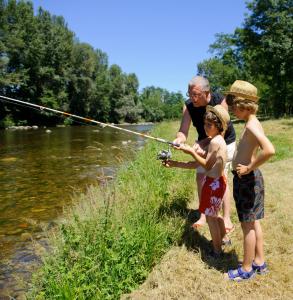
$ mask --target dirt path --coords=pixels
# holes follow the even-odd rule
[[[237,261],[242,259],[242,238],[241,229],[237,218],[233,201],[232,219],[236,225],[236,230],[230,235],[234,244],[225,250],[225,256],[220,262],[206,258],[204,254],[210,238],[207,226],[198,235],[188,230],[183,238],[186,244],[171,249],[163,258],[160,264],[155,267],[144,284],[130,295],[124,295],[122,299],[246,299],[293,299],[293,169],[293,158],[265,165],[262,169],[264,175],[266,188],[265,209],[265,218],[262,222],[264,234],[266,259],[270,269],[270,273],[264,276],[257,276],[254,280],[240,283],[228,282],[223,280],[223,274],[228,268],[237,266]]]

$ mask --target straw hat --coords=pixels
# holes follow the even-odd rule
[[[223,106],[218,104],[219,105],[213,106],[208,105],[206,108],[207,113],[208,111],[212,112],[218,117],[222,124],[224,131],[227,129],[228,124],[230,120],[230,117],[227,111]]]
[[[224,93],[225,95],[229,94],[238,97],[253,101],[257,102],[259,98],[257,95],[257,88],[253,85],[246,81],[238,80],[236,80],[231,86],[229,91],[225,91]]]

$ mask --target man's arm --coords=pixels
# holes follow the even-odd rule
[[[181,123],[179,130],[176,135],[176,139],[172,142],[177,144],[184,143],[187,139],[189,130],[191,122],[191,118],[187,108],[185,104],[183,108],[183,113]]]
[[[251,161],[251,163],[247,166],[240,164],[237,165],[236,169],[239,175],[244,175],[249,173],[253,170],[257,168],[270,158],[272,156],[276,153],[274,147],[259,126],[254,126],[254,124],[251,125],[253,126],[247,126],[247,130],[249,130],[254,136],[257,140],[261,150],[257,155],[255,159]]]

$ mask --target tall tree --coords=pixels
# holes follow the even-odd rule
[[[97,60],[98,62],[97,54],[91,46],[85,43],[77,43],[74,45],[73,52],[72,61],[68,91],[70,104],[70,111],[76,114],[80,114],[86,116],[89,114],[91,103],[94,97],[96,89],[96,85],[95,78],[96,80]]]
[[[293,93],[293,0],[255,0],[248,3],[247,6],[251,13],[245,20],[240,42],[241,49],[250,58],[251,73],[258,79],[261,73],[261,79],[265,81],[269,87],[269,96],[273,101],[273,111],[276,117],[285,114],[292,114],[293,110],[293,105],[292,101]]]
[[[154,122],[158,122],[163,120],[164,116],[163,101],[164,103],[164,90],[160,88],[158,88],[151,86],[152,87],[148,87],[144,88],[142,92],[140,97],[143,109],[143,113],[142,114],[143,118],[147,121]]]
[[[226,90],[227,86],[228,86],[237,79],[240,78],[241,70],[239,70],[238,66],[231,62],[225,62],[221,59],[215,58],[211,58],[206,60],[205,60],[197,65],[198,70],[198,74],[207,78],[208,78],[213,91],[218,92],[222,92],[220,91]]]
[[[120,119],[121,121],[121,117],[119,114],[119,109],[121,108],[122,104],[121,100],[126,94],[127,96],[127,87],[125,77],[121,69],[118,65],[115,64],[110,66],[109,70],[110,88],[110,96],[109,94],[110,101],[110,105],[111,109],[110,114],[110,121],[116,123],[118,123]]]

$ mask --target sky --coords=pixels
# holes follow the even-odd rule
[[[100,49],[108,55],[109,64],[118,64],[124,73],[135,73],[139,81],[139,91],[148,86],[160,87],[172,92],[181,92],[185,95],[189,80],[197,74],[197,64],[211,57],[209,51],[209,45],[215,42],[215,33],[233,33],[236,28],[242,26],[247,11],[244,0],[127,0],[32,0],[35,11],[40,6],[54,15],[63,16],[70,30],[74,32],[79,41],[90,44],[94,49]]]

